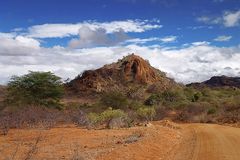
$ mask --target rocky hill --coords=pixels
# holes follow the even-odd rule
[[[138,86],[146,86],[146,88],[151,89],[157,88],[164,90],[177,84],[171,79],[166,77],[165,73],[151,66],[148,61],[145,60],[139,56],[132,54],[127,56],[122,59],[118,60],[118,62],[106,65],[98,69],[94,70],[89,70],[85,71],[74,79],[68,83],[66,85],[67,90],[74,93],[80,93],[84,94],[93,92],[98,93],[114,89],[121,90],[127,89],[128,87],[133,85]]]
[[[213,77],[208,80],[201,83],[192,83],[186,86],[201,87],[207,86],[210,87],[235,87],[240,88],[240,77],[235,77],[219,76],[215,76]]]

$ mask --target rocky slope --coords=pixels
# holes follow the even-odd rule
[[[98,69],[94,70],[88,70],[83,72],[83,74],[78,76],[67,84],[66,85],[67,90],[73,93],[85,94],[95,92],[99,93],[102,92],[115,89],[119,90],[123,90],[133,85],[138,86],[146,86],[147,88],[154,89],[156,88],[164,90],[177,84],[171,79],[166,77],[165,73],[161,72],[150,65],[149,62],[143,59],[139,56],[132,54],[127,56],[122,59],[118,60],[118,62],[106,65]]]
[[[219,76],[215,76],[213,77],[208,80],[201,83],[192,83],[186,86],[201,87],[207,86],[210,87],[235,87],[240,88],[240,77],[235,77]]]

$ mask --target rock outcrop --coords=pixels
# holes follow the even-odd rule
[[[139,56],[132,54],[127,56],[122,59],[118,60],[118,62],[106,65],[98,69],[94,70],[88,70],[83,72],[83,74],[78,76],[70,82],[66,84],[67,89],[76,93],[102,92],[113,89],[122,89],[126,88],[130,85],[136,85],[149,86],[154,87],[151,85],[156,85],[164,90],[173,84],[177,84],[171,79],[166,77],[165,73],[160,71],[149,64],[149,62],[143,59]]]

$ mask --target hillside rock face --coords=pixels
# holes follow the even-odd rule
[[[91,92],[101,92],[113,89],[123,89],[131,85],[144,85],[148,86],[157,84],[164,89],[168,88],[172,84],[176,82],[166,77],[165,73],[162,72],[152,67],[147,61],[136,55],[132,54],[127,56],[122,59],[118,60],[118,62],[107,65],[95,70],[88,70],[83,72],[83,74],[78,76],[66,85],[68,89],[74,92],[82,93]]]
[[[206,86],[211,87],[235,87],[240,88],[240,77],[235,77],[219,76],[215,76],[213,77],[208,80],[201,83],[192,83],[187,86],[200,87]]]

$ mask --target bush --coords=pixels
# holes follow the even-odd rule
[[[101,101],[101,103],[106,106],[109,107],[113,107],[115,109],[125,108],[128,104],[128,101],[126,96],[120,92],[113,91],[111,92],[106,93],[102,96]]]
[[[59,113],[57,111],[59,110],[54,110],[42,107],[25,107],[23,109],[11,112],[5,112],[0,114],[0,121],[4,123],[2,125],[0,122],[0,128],[6,126],[9,128],[34,128],[36,127],[49,128],[53,127],[56,123],[56,120]]]
[[[100,123],[100,119],[98,114],[96,113],[92,113],[92,112],[88,114],[87,117],[90,124],[90,125],[94,125],[98,123],[99,121]]]
[[[110,108],[101,113],[99,119],[100,117],[100,121],[105,122],[103,121],[108,121],[114,118],[125,117],[126,117],[126,115],[122,110],[118,109],[114,110]]]
[[[129,104],[129,109],[136,110],[144,106],[144,104],[139,101],[131,101]]]
[[[197,102],[200,98],[202,96],[201,92],[198,92],[194,93],[192,100],[192,102]]]
[[[87,116],[90,123],[90,125],[97,126],[95,125],[102,124],[106,124],[107,128],[108,127],[111,120],[118,118],[122,119],[126,119],[127,117],[127,116],[122,110],[118,109],[115,110],[111,108],[108,109],[99,114],[95,113],[89,113],[88,116]]]
[[[182,121],[189,122],[200,122],[207,121],[207,119],[204,120],[204,118],[208,118],[205,116],[207,112],[208,107],[209,109],[210,107],[212,105],[206,102],[192,102],[190,103],[186,106],[184,108],[179,115],[177,119]]]
[[[8,116],[3,116],[5,117],[1,116],[0,121],[0,129],[1,133],[0,131],[1,134],[0,135],[7,135],[9,131],[10,127],[9,122],[10,117]]]
[[[73,123],[77,125],[78,126],[83,126],[87,125],[88,119],[87,120],[87,115],[82,110],[78,108],[73,108],[75,109],[70,109],[66,110],[63,118],[65,119],[63,120],[67,122],[68,121]]]
[[[7,97],[6,101],[11,104],[16,105],[40,105],[57,108],[61,109],[62,106],[61,106],[59,102],[61,97],[63,96],[64,92],[62,84],[61,79],[50,72],[31,72],[31,70],[28,74],[18,77],[20,76],[13,76],[7,86]]]
[[[149,106],[158,105],[162,100],[162,98],[160,94],[152,94],[150,97],[145,100],[144,104]]]
[[[82,110],[78,109],[70,110],[70,109],[62,111],[55,109],[43,107],[35,106],[28,106],[30,107],[25,107],[17,110],[0,112],[0,133],[1,135],[1,130],[3,131],[12,128],[39,128],[37,127],[48,129],[53,127],[59,123],[62,124],[73,124],[73,123],[79,126],[83,126],[87,124],[87,118],[85,114]]]
[[[209,110],[208,108],[207,114],[215,114],[217,110],[215,109],[217,108],[210,108]]]
[[[185,95],[183,90],[180,88],[174,88],[176,89],[167,90],[161,93],[156,94],[152,94],[149,98],[145,100],[145,105],[151,106],[156,105],[163,104],[161,105],[173,107],[183,103],[183,102],[187,101],[187,99]]]
[[[175,89],[177,90],[168,90],[163,92],[161,96],[162,96],[163,102],[166,104],[177,102],[181,102],[186,100],[186,98],[183,91],[179,89]]]
[[[149,121],[153,120],[154,116],[155,118],[156,113],[155,109],[153,107],[149,108],[151,107],[141,107],[143,108],[139,108],[137,111],[137,113],[139,117],[144,119],[145,120]]]

